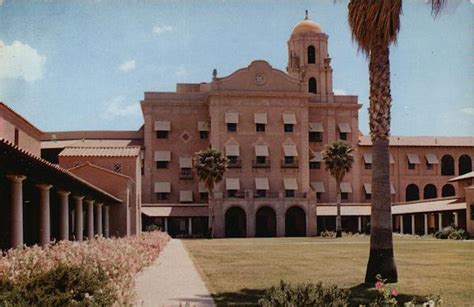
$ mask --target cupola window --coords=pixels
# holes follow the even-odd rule
[[[309,79],[308,88],[309,86],[309,92],[312,93],[316,94],[317,92],[317,86],[316,79],[313,77]]]
[[[307,52],[308,64],[314,64],[315,62],[315,47],[311,45],[307,48]]]

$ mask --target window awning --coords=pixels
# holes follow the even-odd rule
[[[240,183],[239,178],[226,178],[226,190],[240,190]]]
[[[322,123],[318,122],[310,122],[309,125],[309,131],[312,132],[324,132],[323,126]]]
[[[364,163],[367,164],[372,164],[372,154],[370,153],[364,153],[363,155]]]
[[[409,154],[411,153],[407,154],[407,156],[409,163],[414,164],[420,164],[420,160],[417,154]]]
[[[229,144],[225,146],[226,150],[226,156],[239,156],[240,154],[239,145],[237,144]]]
[[[154,192],[157,193],[170,193],[171,191],[171,186],[170,182],[155,182],[154,188]]]
[[[296,157],[298,156],[297,148],[296,145],[283,145],[284,153],[285,156],[289,156]]]
[[[322,153],[317,151],[318,152],[310,151],[310,155],[314,156],[310,159],[310,162],[321,162],[323,161],[323,157]]]
[[[239,120],[239,113],[237,112],[226,112],[225,115],[225,123],[231,123],[238,124]]]
[[[390,186],[391,192],[392,195],[396,194],[396,191],[394,186],[391,182]]]
[[[390,164],[395,164],[395,162],[394,158],[392,154],[391,153],[389,158],[390,160]]]
[[[169,131],[171,130],[171,126],[170,121],[155,121],[154,130],[157,131]]]
[[[284,124],[297,124],[296,117],[294,113],[283,113],[283,120]]]
[[[342,182],[341,181],[340,186],[341,193],[352,193],[352,188],[350,183],[348,182]]]
[[[434,154],[426,154],[426,160],[428,164],[438,164],[439,162],[437,156]]]
[[[154,158],[155,161],[171,161],[171,155],[170,151],[155,151]]]
[[[264,177],[260,178],[256,177],[255,180],[256,190],[269,190],[269,183],[268,178]]]
[[[188,157],[180,157],[179,164],[180,164],[180,168],[192,168],[192,158]]]
[[[198,192],[201,193],[208,193],[208,190],[207,190],[204,182],[200,181],[198,185]]]
[[[267,124],[267,113],[255,113],[254,116],[254,120],[255,124]]]
[[[340,123],[338,124],[339,130],[340,132],[345,133],[350,133],[351,131],[350,125],[347,123]]]
[[[316,191],[314,192],[321,193],[325,193],[325,189],[324,184],[323,182],[311,182],[311,187]]]
[[[371,184],[369,183],[367,183],[363,185],[364,189],[366,194],[371,194],[372,190],[371,192]]]
[[[285,190],[298,190],[298,186],[296,178],[283,178],[284,182],[284,186]]]
[[[198,124],[198,131],[209,131],[209,123],[205,121],[199,121]]]
[[[255,145],[255,155],[258,156],[262,156],[267,157],[269,156],[269,152],[268,147],[267,145]]]
[[[180,202],[192,202],[193,200],[193,195],[192,191],[188,190],[184,190],[186,191],[180,191]]]

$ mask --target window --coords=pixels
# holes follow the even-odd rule
[[[227,195],[229,198],[233,198],[236,197],[237,193],[237,190],[227,190]]]
[[[200,139],[208,139],[208,131],[199,131],[200,135]]]
[[[295,161],[293,156],[285,156],[284,162],[286,163],[284,164],[294,164],[294,160]]]
[[[123,172],[122,171],[122,164],[120,162],[116,162],[113,164],[113,168],[114,172],[119,173]]]
[[[156,138],[159,139],[168,139],[169,131],[158,130],[160,131],[156,131]]]
[[[455,196],[455,189],[453,185],[449,184],[445,184],[442,188],[442,197],[446,197]]]
[[[312,169],[320,169],[321,167],[321,162],[311,161],[309,163],[309,168]]]
[[[169,200],[169,193],[163,192],[159,192],[161,193],[156,193],[157,199],[158,200]]]
[[[472,161],[469,155],[465,154],[464,154],[460,156],[459,161],[458,170],[459,168],[459,175],[462,175],[468,173],[472,171]]]
[[[434,165],[429,163],[426,163],[426,170],[433,170],[434,169]]]
[[[308,64],[314,64],[315,62],[315,47],[311,45],[311,46],[308,47],[307,50]]]
[[[348,198],[349,194],[347,192],[343,192],[342,194],[341,192],[341,200],[348,200]]]
[[[408,169],[410,170],[414,170],[416,165],[416,164],[408,162]]]
[[[167,161],[156,161],[156,168],[159,169],[167,169],[169,164],[169,162]]]
[[[417,185],[413,184],[409,184],[406,188],[405,195],[405,201],[415,201],[420,199],[419,194],[419,189]]]
[[[209,196],[208,192],[200,192],[200,199],[203,201],[207,201],[209,197]]]
[[[293,132],[293,126],[295,125],[291,124],[284,124],[284,132],[289,133]]]
[[[454,174],[454,160],[452,156],[450,155],[444,155],[441,160],[441,175],[446,176],[453,176]]]
[[[227,131],[230,132],[236,132],[237,130],[237,124],[235,123],[227,123]]]
[[[347,140],[347,133],[345,132],[340,132],[339,135],[339,139],[342,140]]]
[[[256,126],[256,132],[265,132],[265,127],[266,125],[261,123],[257,123]]]
[[[285,197],[289,198],[293,198],[295,195],[295,191],[293,190],[285,190]]]
[[[435,185],[431,184],[427,184],[424,188],[423,198],[426,199],[430,199],[437,198],[437,189]]]
[[[322,142],[322,132],[309,132],[309,142]]]
[[[265,198],[267,194],[267,191],[265,190],[256,190],[256,197],[259,198]]]
[[[316,195],[317,200],[321,200],[322,196],[322,193],[321,192],[317,192]]]
[[[317,83],[315,78],[313,77],[309,79],[308,84],[308,89],[309,93],[313,93],[316,94],[317,92]]]
[[[229,165],[233,165],[237,164],[237,160],[238,162],[237,158],[239,157],[235,156],[227,156],[228,162]]]
[[[366,170],[371,170],[372,168],[372,164],[370,163],[364,163],[364,166]]]
[[[15,127],[14,134],[14,143],[15,145],[19,145],[19,130],[16,128]]]
[[[266,157],[264,156],[257,156],[256,159],[256,163],[259,164],[265,164],[266,162]]]
[[[365,199],[367,200],[371,200],[371,194],[370,194],[366,192],[365,195]]]

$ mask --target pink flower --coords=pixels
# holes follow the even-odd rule
[[[375,288],[378,289],[382,289],[384,284],[382,283],[384,282],[379,281],[377,283],[376,281]]]
[[[391,293],[393,297],[394,295],[394,297],[398,295],[398,291],[397,293],[396,289],[392,288],[394,289],[391,289]]]

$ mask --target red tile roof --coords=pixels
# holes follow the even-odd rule
[[[469,147],[474,146],[474,137],[449,137],[413,136],[390,136],[390,146],[436,146],[459,147]],[[359,146],[371,146],[372,144],[370,136],[359,136]]]
[[[139,156],[140,151],[140,147],[136,146],[128,146],[126,147],[67,147],[58,155],[61,157],[71,156],[78,157],[135,157]]]

